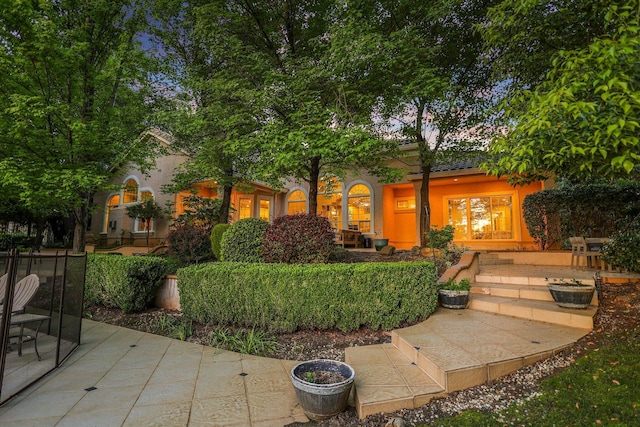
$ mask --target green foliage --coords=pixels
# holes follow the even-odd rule
[[[532,89],[516,92],[505,105],[507,130],[497,134],[489,147],[495,157],[482,166],[490,173],[497,175],[509,175],[512,183],[525,183],[555,175],[575,181],[596,178],[614,179],[640,175],[640,139],[637,134],[640,129],[640,89],[637,71],[640,67],[640,34],[638,1],[628,0],[612,4],[599,4],[604,30],[602,34],[590,40],[588,45],[558,52],[552,59],[552,67],[543,83]]]
[[[629,220],[640,213],[640,183],[633,181],[621,180],[614,183],[598,182],[590,182],[574,185],[568,184],[560,185],[557,189],[540,191],[526,196],[523,203],[523,216],[529,232],[541,249],[552,247],[560,245],[571,236],[600,237],[608,237],[627,224]]]
[[[220,199],[214,199],[193,195],[190,196],[185,197],[183,201],[184,212],[177,217],[173,223],[175,226],[179,225],[186,224],[198,227],[202,227],[210,231],[217,223],[220,213],[222,202]]]
[[[288,215],[276,218],[267,228],[262,247],[262,252],[265,262],[294,263],[327,263],[335,248],[334,239],[334,233],[330,223],[326,218],[313,214],[298,214],[296,215]]]
[[[199,262],[210,258],[211,254],[209,238],[209,232],[207,228],[188,224],[181,224],[171,228],[167,236],[167,240],[169,248],[169,255],[174,256],[182,263],[186,264],[194,262]]]
[[[432,263],[377,263],[288,265],[284,264],[238,263],[221,262],[184,268],[178,271],[178,281],[183,313],[198,322],[253,328],[278,332],[337,328],[344,331],[352,331],[364,326],[374,328],[392,329],[405,322],[414,322],[427,316],[435,310],[437,300],[435,268]]]
[[[125,312],[135,312],[140,311],[152,304],[158,288],[167,274],[167,265],[165,259],[154,257],[134,257],[114,256],[99,254],[88,254],[87,262],[85,292],[84,298],[86,303],[119,308]]]
[[[222,256],[221,255],[221,247],[222,237],[224,234],[231,226],[230,224],[218,224],[213,227],[211,234],[211,248],[214,255],[216,259],[220,260]]]
[[[253,328],[249,330],[240,329],[233,334],[228,328],[222,327],[218,327],[209,332],[208,339],[209,346],[220,348],[239,353],[264,356],[275,351],[277,342],[275,337],[262,331],[257,331]]]
[[[248,218],[237,221],[222,235],[220,255],[222,260],[234,262],[263,262],[261,251],[263,240],[265,234],[269,223],[259,218]]]
[[[603,245],[602,252],[602,259],[606,262],[614,266],[621,267],[632,272],[640,273],[640,216],[637,216],[636,218],[615,234],[611,236],[611,241]]]
[[[446,250],[449,246],[453,240],[455,231],[454,227],[450,225],[446,225],[441,230],[436,227],[432,227],[428,234],[428,239],[429,247],[435,249]]]
[[[470,291],[471,287],[470,280],[466,278],[459,280],[461,281],[456,281],[455,278],[449,278],[446,282],[438,285],[438,288],[443,290],[462,291]]]
[[[155,87],[146,81],[150,75],[150,58],[144,55],[135,40],[146,22],[142,3],[129,0],[96,0],[81,3],[69,1],[63,2],[6,0],[0,10],[0,90],[0,186],[3,193],[9,191],[30,211],[51,212],[55,210],[66,215],[73,213],[76,222],[73,250],[82,251],[90,198],[94,192],[110,188],[110,178],[125,165],[136,165],[143,169],[149,165],[149,161],[158,151],[158,146],[139,137],[145,126],[145,118],[153,108],[149,91]]]
[[[161,206],[156,203],[153,199],[148,199],[139,203],[126,207],[126,213],[129,218],[137,219],[142,221],[144,225],[144,229],[146,230],[146,243],[149,247],[149,236],[151,228],[150,226],[153,219],[159,219],[164,218],[165,214]]]

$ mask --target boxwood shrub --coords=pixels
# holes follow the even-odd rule
[[[116,256],[101,254],[88,254],[85,287],[85,303],[102,305],[119,308],[125,312],[133,312],[140,311],[152,304],[158,288],[162,282],[168,271],[168,264],[163,258],[153,257],[134,257]]]
[[[198,322],[244,327],[256,327],[276,332],[289,332],[302,329],[308,330],[337,328],[343,331],[356,330],[363,326],[388,330],[407,322],[414,322],[431,314],[435,309],[437,300],[435,267],[429,262],[399,263],[306,264],[219,263],[196,265],[177,270],[182,312]]]
[[[236,222],[227,230],[223,234],[221,240],[221,251],[220,249],[221,260],[233,262],[262,262],[261,249],[265,233],[269,223],[259,218],[245,218]]]
[[[335,251],[334,234],[329,220],[324,217],[313,214],[298,214],[278,217],[267,228],[262,246],[262,252],[265,262],[272,263],[326,263]]]

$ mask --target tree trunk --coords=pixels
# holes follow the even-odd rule
[[[231,185],[224,185],[222,188],[223,193],[222,196],[222,202],[218,219],[218,223],[225,224],[229,222],[229,215],[231,202],[231,198],[233,186]]]
[[[79,207],[74,210],[74,224],[73,247],[73,252],[78,253],[85,251],[85,240],[86,226],[88,219],[88,207],[86,202]]]
[[[317,156],[312,158],[309,172],[309,213],[316,214],[317,212],[317,207],[318,185],[320,173],[320,163],[321,157]]]
[[[429,197],[429,186],[430,180],[431,164],[427,164],[422,166],[422,181],[420,191],[420,239],[421,247],[428,247],[428,241],[427,234],[430,229],[430,217],[431,215]]]

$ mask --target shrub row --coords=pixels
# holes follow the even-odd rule
[[[85,287],[85,303],[102,305],[110,307],[117,307],[126,312],[140,311],[147,307],[153,302],[158,288],[164,279],[168,271],[168,263],[164,259],[156,257],[129,257],[100,254],[88,254]]]
[[[320,264],[298,265],[221,262],[188,267],[178,270],[178,283],[181,300],[181,309],[185,315],[199,322],[242,327],[257,327],[276,332],[289,332],[301,329],[311,330],[337,328],[344,331],[353,331],[363,326],[388,330],[407,322],[414,322],[431,314],[435,309],[437,300],[435,267],[429,262],[403,263],[365,263],[324,265]]]

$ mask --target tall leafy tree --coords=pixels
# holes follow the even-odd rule
[[[94,192],[106,188],[115,171],[130,161],[143,167],[154,150],[148,141],[142,141],[139,136],[144,128],[144,119],[148,106],[145,58],[138,47],[137,36],[145,23],[143,2],[129,0],[69,0],[28,2],[16,0],[5,0],[0,11],[0,102],[0,187],[10,186],[16,189],[20,201],[31,208],[57,209],[74,215],[75,225],[73,248],[77,251],[83,250],[91,197]]]
[[[179,0],[155,0],[153,10],[155,19],[154,38],[164,65],[164,76],[171,85],[171,90],[166,93],[167,109],[159,116],[158,125],[175,136],[175,145],[188,154],[189,158],[175,175],[173,190],[177,191],[191,188],[193,183],[206,180],[214,180],[222,194],[218,216],[215,220],[219,223],[228,222],[231,205],[231,193],[235,185],[252,180],[252,165],[260,149],[254,140],[263,114],[256,99],[262,87],[264,67],[259,59],[249,57],[237,40],[227,36],[221,25],[232,13],[233,1],[227,9],[225,2],[213,2],[205,0],[194,0],[187,2]]]
[[[202,151],[211,166],[224,159],[223,154],[244,154],[240,158],[248,161],[240,165],[236,163],[226,169],[235,173],[249,171],[248,176],[278,186],[282,179],[291,177],[309,183],[309,205],[312,212],[316,210],[318,182],[323,175],[345,176],[348,170],[363,167],[385,176],[388,171],[382,162],[382,154],[390,145],[384,140],[372,137],[366,127],[371,124],[369,113],[362,115],[346,83],[333,71],[327,57],[330,44],[327,36],[335,3],[331,0],[279,1],[256,2],[245,0],[225,1],[217,0],[188,3],[197,19],[193,32],[206,50],[206,64],[199,68],[198,88],[208,94],[207,104],[210,112],[205,119],[207,129],[218,137],[215,143],[200,144]],[[184,17],[193,12],[182,9]]]
[[[611,179],[640,174],[640,140],[637,135],[640,125],[640,34],[638,1],[632,0],[615,4],[596,2],[591,7],[598,6],[593,18],[599,20],[592,25],[600,30],[596,35],[582,39],[582,45],[575,46],[573,34],[566,35],[561,39],[568,48],[557,51],[550,59],[550,69],[543,80],[527,89],[514,91],[505,104],[506,117],[505,132],[497,136],[492,143],[493,160],[485,165],[487,170],[495,175],[508,174],[513,182],[524,183],[554,175],[577,181],[598,177]],[[521,24],[516,16],[501,22],[507,29]],[[497,28],[493,28],[490,41],[495,43]],[[553,23],[552,15],[546,19]],[[522,1],[523,5],[534,3]]]
[[[494,3],[489,0],[442,0],[435,2],[421,2],[398,0],[382,0],[373,2],[364,0],[342,1],[341,16],[332,34],[336,60],[353,74],[361,75],[359,91],[372,94],[376,103],[371,105],[379,120],[396,139],[402,139],[415,144],[418,154],[417,166],[421,169],[422,181],[420,192],[420,226],[421,244],[426,247],[430,225],[429,186],[431,170],[437,163],[467,157],[481,147],[486,140],[485,130],[490,118],[486,115],[493,98],[488,61],[483,52],[483,41],[477,28],[485,22],[487,10]]]

